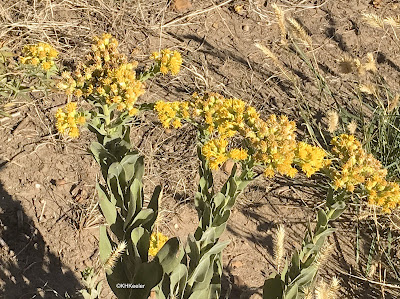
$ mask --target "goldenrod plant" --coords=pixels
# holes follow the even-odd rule
[[[45,43],[40,43],[32,45],[26,45],[22,51],[22,56],[18,56],[9,48],[0,43],[0,115],[6,115],[1,106],[9,102],[17,96],[26,96],[27,92],[38,91],[49,92],[54,86],[55,78],[58,71],[55,62],[58,55],[58,51],[50,45]]]
[[[88,267],[83,271],[81,273],[84,289],[82,289],[78,292],[83,296],[84,299],[92,299],[101,298],[100,296],[102,288],[102,281],[98,281],[98,275],[93,268]]]
[[[334,229],[329,226],[329,222],[338,218],[346,208],[345,200],[346,190],[336,194],[330,187],[327,197],[327,208],[319,210],[317,214],[317,223],[313,231],[309,225],[300,250],[296,251],[292,256],[290,262],[286,260],[282,271],[279,272],[279,260],[277,267],[279,273],[273,273],[265,282],[263,288],[263,299],[288,299],[307,298],[308,290],[313,289],[317,274],[327,256],[329,251],[326,245],[326,238],[334,232]],[[278,248],[283,248],[283,236],[277,239]]]
[[[128,62],[125,56],[118,52],[118,41],[107,33],[101,36],[95,37],[91,52],[87,56],[85,62],[79,63],[75,72],[64,72],[57,87],[65,92],[78,98],[79,102],[69,102],[65,108],[60,108],[56,114],[58,131],[73,138],[80,136],[80,126],[85,125],[96,134],[97,141],[91,143],[90,150],[100,166],[104,180],[103,184],[98,183],[96,187],[99,197],[99,205],[108,225],[100,227],[100,260],[106,273],[109,285],[118,298],[147,298],[151,290],[158,285],[166,272],[172,275],[175,265],[171,266],[170,261],[175,259],[179,243],[177,238],[171,238],[166,243],[166,238],[153,232],[158,213],[158,202],[161,197],[161,186],[156,187],[149,205],[144,206],[142,179],[144,172],[143,157],[131,147],[129,124],[141,108],[136,103],[137,98],[145,92],[142,75],[136,73],[137,62]],[[84,101],[90,103],[94,109],[85,112],[77,107]],[[166,68],[172,68],[174,72],[178,71],[181,61],[169,62]],[[154,66],[147,72],[146,78],[150,78],[158,72]],[[153,259],[150,255],[156,255]]]
[[[57,87],[71,97],[79,98],[77,102],[70,102],[56,113],[57,128],[61,134],[68,134],[72,139],[79,136],[81,126],[86,126],[96,135],[97,141],[91,143],[90,150],[101,169],[103,182],[96,185],[100,208],[108,225],[100,226],[100,259],[107,276],[108,283],[118,298],[147,298],[151,292],[158,298],[221,298],[222,252],[228,242],[219,242],[238,196],[250,182],[262,174],[269,178],[277,174],[293,177],[301,170],[308,178],[317,172],[324,173],[333,180],[326,203],[327,208],[319,210],[316,229],[307,231],[302,247],[280,273],[266,283],[264,297],[271,283],[279,296],[265,298],[296,298],[297,294],[303,294],[315,277],[318,267],[318,258],[325,239],[333,230],[328,226],[329,221],[336,219],[344,209],[346,194],[359,192],[356,187],[364,188],[370,204],[379,206],[388,212],[398,205],[397,185],[374,177],[376,173],[385,174],[378,161],[364,153],[360,145],[352,135],[342,135],[332,140],[332,152],[296,139],[296,124],[285,116],[271,115],[264,120],[254,108],[240,99],[226,98],[216,93],[194,94],[191,100],[176,102],[158,101],[153,104],[137,104],[137,100],[145,91],[144,81],[160,73],[176,75],[183,61],[178,51],[164,50],[152,54],[153,65],[141,73],[136,72],[137,62],[129,62],[125,56],[119,52],[117,40],[107,33],[95,38],[91,51],[84,62],[80,62],[74,72],[63,72]],[[199,220],[196,231],[188,236],[186,244],[182,245],[176,237],[168,238],[156,229],[159,202],[162,197],[161,186],[156,186],[147,207],[144,203],[143,186],[144,164],[143,157],[134,149],[130,139],[130,127],[140,110],[154,110],[164,128],[180,128],[186,121],[197,129],[197,136],[200,180],[194,201]],[[229,160],[233,160],[234,165],[229,176],[221,190],[215,190],[212,173]],[[85,111],[78,107],[84,102],[91,104],[92,109]],[[41,64],[48,61],[38,59]]]

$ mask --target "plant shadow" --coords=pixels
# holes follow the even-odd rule
[[[51,251],[32,219],[26,215],[20,202],[14,200],[12,196],[5,191],[3,185],[0,180],[0,246],[0,297],[8,299],[41,298],[77,298],[76,290],[80,288],[80,283],[70,269],[63,265],[59,257]],[[6,162],[2,162],[0,169],[7,166]]]

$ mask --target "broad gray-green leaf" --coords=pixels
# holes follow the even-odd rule
[[[142,260],[147,261],[147,255],[150,243],[150,235],[148,231],[147,231],[142,227],[138,227],[134,229],[133,229],[131,233],[131,239],[133,243],[136,247],[140,256],[141,256]]]
[[[163,269],[165,273],[171,273],[174,269],[180,262],[177,257],[177,254],[179,250],[179,242],[178,238],[174,237],[174,238],[169,239],[164,245],[158,252],[156,256]]]
[[[276,274],[275,277],[271,277],[267,279],[264,283],[263,290],[263,299],[282,299],[283,295],[283,283],[279,277],[279,274]]]
[[[141,209],[142,204],[141,203],[141,196],[142,186],[141,182],[137,179],[134,179],[134,180],[130,187],[129,201],[128,204],[128,212],[125,221],[124,225],[124,229],[126,229],[128,225],[129,225],[137,210]]]
[[[179,264],[172,272],[170,276],[170,279],[171,293],[175,295],[175,297],[176,298],[182,298],[186,283],[187,283],[188,273],[186,266],[182,264]],[[176,296],[180,295],[181,296],[177,297]]]
[[[322,210],[324,209],[320,209],[318,212],[317,219],[317,225],[320,226],[325,227],[327,225],[328,221],[327,215],[326,215],[325,211]]]
[[[135,165],[137,161],[140,156],[137,154],[129,154],[123,158],[121,162],[120,162],[125,172],[125,177],[126,181],[129,181],[134,177],[135,173]]]
[[[106,227],[105,225],[101,225],[99,229],[100,234],[99,239],[100,260],[103,264],[107,261],[112,251],[112,246],[109,239],[106,229]]]
[[[146,224],[146,223],[152,219],[154,213],[152,209],[142,209],[136,216],[133,221],[131,225],[131,227],[135,227]]]
[[[289,287],[287,291],[285,291],[285,293],[283,297],[285,299],[298,299],[298,290],[299,288],[297,283],[295,283]]]
[[[108,197],[104,191],[98,183],[96,185],[96,189],[98,193],[99,199],[99,204],[102,212],[108,224],[111,225],[115,223],[116,222],[117,214],[116,208],[114,204],[109,201]]]

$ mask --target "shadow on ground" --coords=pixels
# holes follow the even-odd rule
[[[6,192],[0,180],[0,183],[0,271],[0,298],[11,299],[38,298],[72,298],[76,297],[76,290],[80,288],[80,284],[71,270],[64,266],[60,260],[49,248],[44,241],[43,237],[35,225],[34,220],[27,216],[22,207],[20,202],[13,199],[11,195]],[[0,164],[0,170],[7,166],[4,162]]]

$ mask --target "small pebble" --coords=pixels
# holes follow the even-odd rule
[[[37,183],[36,182],[35,187],[36,189],[40,189],[41,188],[41,184]]]
[[[175,229],[178,229],[179,227],[178,223],[177,225],[176,223],[174,226]]]
[[[249,25],[245,25],[242,27],[243,31],[247,32],[248,30],[249,32]]]

